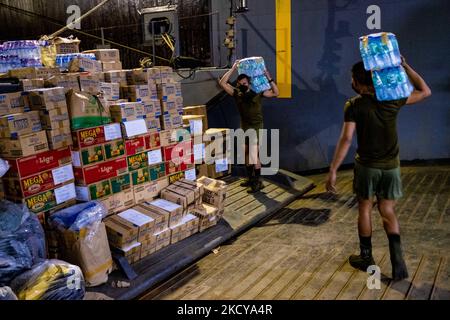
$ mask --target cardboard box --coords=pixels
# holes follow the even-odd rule
[[[75,90],[78,91],[80,90],[80,86],[77,73],[74,73],[70,74],[66,74],[56,75],[49,78],[44,81],[44,85],[41,86],[34,89],[36,89],[46,87],[60,87],[64,88],[65,93],[66,93],[71,90]]]
[[[82,201],[86,202],[103,198],[107,197],[112,195],[112,188],[109,180],[103,180],[95,183],[84,186],[76,185],[76,197],[78,201]]]
[[[47,137],[45,131],[40,131],[38,132],[25,135],[21,135],[17,140],[7,139],[0,139],[0,155],[4,157],[10,158],[19,157],[25,157],[41,152],[49,151]]]
[[[166,189],[162,190],[161,194],[161,198],[183,206],[183,210],[186,211],[189,205],[194,204],[199,198],[199,193],[196,194],[194,190],[182,187],[183,186],[172,184],[174,185],[169,185]]]
[[[177,128],[179,129],[165,130],[161,131],[160,134],[160,142],[162,147],[170,146],[179,142],[191,140],[191,136],[190,133],[185,130],[181,128]]]
[[[119,61],[115,61],[113,62],[102,62],[102,68],[103,72],[112,71],[122,70],[123,68],[122,63]]]
[[[158,180],[145,183],[141,185],[135,186],[133,187],[134,191],[136,205],[146,201],[152,201],[160,195],[161,190],[162,190],[168,186],[168,182],[167,178],[163,178]]]
[[[183,109],[182,98],[178,96],[176,100],[181,100],[181,104],[179,101],[168,100],[170,101],[163,101],[161,104],[161,109],[162,113],[171,113],[176,114],[183,113]]]
[[[183,116],[182,112],[178,113],[164,113],[161,118],[161,128],[164,130],[168,130],[180,128],[183,126]]]
[[[111,123],[111,119],[108,108],[94,95],[84,92],[76,92],[72,90],[67,93],[67,101],[69,109],[71,121],[71,126],[73,130],[77,130],[84,129]]]
[[[26,68],[22,68],[12,69],[8,71],[8,75],[10,78],[27,79],[35,79],[42,78],[46,79],[54,75],[56,75],[60,73],[60,72],[59,68],[42,68],[28,67],[24,67]]]
[[[138,186],[150,182],[150,178],[149,169],[146,165],[145,167],[141,168],[131,171],[131,181],[133,186]]]
[[[30,106],[33,110],[40,110],[42,109],[47,110],[51,110],[57,108],[62,108],[67,107],[65,92],[65,88],[61,87],[56,87],[54,88],[43,88],[29,91],[25,94],[28,99]]]
[[[120,98],[120,85],[117,83],[100,82],[99,86],[101,95],[103,99],[110,100],[119,100]]]
[[[186,237],[188,237],[196,233],[198,233],[199,229],[199,223],[200,221],[198,217],[194,215],[190,214],[186,214],[188,215],[184,216],[181,223],[184,223],[186,226]]]
[[[82,168],[87,166],[93,164],[105,161],[105,157],[104,150],[102,145],[98,145],[94,146],[87,147],[79,150],[72,150],[72,161],[74,167]]]
[[[161,131],[161,122],[160,117],[154,117],[156,118],[150,117],[145,118],[146,126],[149,132],[157,132]]]
[[[69,72],[83,72],[98,73],[102,72],[102,65],[100,61],[93,60],[89,58],[81,57],[81,56],[72,60],[69,65]]]
[[[196,165],[196,176],[199,177],[208,176],[208,168],[206,164],[202,164],[200,165]]]
[[[159,69],[161,76],[161,83],[166,83],[170,81],[173,81],[173,70],[171,67],[165,66],[155,66],[155,68]]]
[[[90,50],[82,52],[84,53],[91,53],[95,54],[97,60],[104,62],[119,62],[120,60],[120,51],[117,49],[98,49],[94,50]]]
[[[143,152],[135,155],[129,156],[127,158],[128,167],[129,171],[137,170],[143,168],[147,168],[148,166],[148,152]]]
[[[71,164],[72,160],[70,148],[64,148],[62,149],[49,151],[37,154],[27,157],[16,159],[8,159],[8,163],[10,164],[11,168],[5,175],[9,177],[14,177],[23,178],[42,172],[60,167],[67,164]]]
[[[74,177],[72,165],[68,164],[61,167],[50,170],[47,170],[25,178],[3,178],[5,193],[12,197],[21,198],[26,198],[42,192],[57,188],[57,187],[74,181]]]
[[[21,91],[26,91],[33,90],[46,87],[45,86],[45,82],[44,79],[24,79],[20,80],[21,87]],[[55,87],[58,87],[60,85],[55,85]]]
[[[141,251],[140,258],[142,259],[156,252],[157,238],[155,235],[151,235],[147,240],[141,241]]]
[[[46,191],[42,193],[37,194],[23,200],[29,210],[33,213],[47,212],[48,211],[56,208],[65,202],[66,202],[76,199],[75,185],[72,183],[70,183],[51,190]]]
[[[204,186],[201,184],[194,181],[192,181],[185,179],[181,179],[183,180],[178,181],[172,185],[174,186],[191,191],[193,192],[194,196],[193,202],[189,203],[201,204],[204,192]]]
[[[114,123],[113,124],[105,125],[84,129],[77,130],[73,131],[73,138],[74,148],[78,149],[96,145],[103,144],[109,141],[120,139],[122,138],[122,136],[120,124]]]
[[[100,93],[101,92],[100,87],[100,79],[98,75],[94,74],[81,74],[79,75],[79,79],[80,87],[81,91],[94,95],[96,95]]]
[[[151,182],[152,181],[158,180],[166,176],[166,167],[165,163],[161,163],[161,164],[154,165],[149,167],[149,172]]]
[[[128,156],[132,156],[143,152],[148,150],[146,143],[145,136],[140,136],[125,141],[125,145],[126,155]]]
[[[79,45],[81,41],[77,39],[72,39],[66,38],[58,37],[53,40],[53,42],[56,48],[56,53],[59,54],[64,54],[79,53]]]
[[[138,69],[128,70],[126,73],[127,80],[130,85],[138,85],[152,83],[160,83],[161,81],[161,73],[159,69],[155,68],[149,68],[147,69]]]
[[[105,224],[109,243],[113,246],[117,248],[121,248],[125,246],[130,243],[136,242],[138,238],[138,227],[134,225],[130,222],[124,219],[117,215],[114,215],[105,220]]]
[[[166,164],[166,175],[170,175],[187,170],[187,164],[184,162],[179,162],[175,163],[174,161],[168,161],[164,164]]]
[[[40,121],[39,114],[37,111],[28,112],[0,117],[0,138],[9,138],[16,139],[21,136],[41,131],[42,129]]]
[[[173,161],[178,160],[187,162],[191,162],[186,160],[188,160],[192,154],[192,142],[190,141],[184,141],[174,145],[163,147],[162,150],[164,157],[165,161]]]
[[[121,70],[119,71],[112,71],[104,72],[105,83],[106,82],[113,83],[117,83],[121,86],[126,86],[127,84],[126,71]]]
[[[67,126],[59,129],[49,130],[46,131],[49,147],[50,149],[55,150],[53,149],[58,149],[70,146],[73,144],[72,139],[70,127],[68,124]],[[66,124],[70,123],[67,120]]]
[[[212,205],[218,208],[222,207],[225,201],[227,188],[226,183],[223,181],[213,179],[206,177],[202,177],[196,181],[199,183],[204,185],[204,190],[203,201],[208,204]]]
[[[184,171],[183,171],[172,174],[168,176],[169,182],[169,184],[172,184],[180,180],[185,179],[185,175]]]
[[[40,110],[39,113],[41,124],[43,129],[60,129],[62,125],[62,127],[68,127],[70,130],[70,125],[69,120],[70,120],[67,105],[62,107],[57,108],[50,110]]]
[[[173,83],[165,83],[161,84],[157,84],[157,88],[158,98],[159,99],[164,102],[171,101],[175,101],[177,97],[181,97],[181,93],[177,91],[177,86]]]
[[[171,231],[170,229],[167,229],[155,234],[156,238],[156,251],[161,250],[161,249],[170,245],[171,235]]]
[[[171,231],[171,244],[174,244],[186,238],[185,234],[187,229],[186,224],[183,223],[183,221],[180,221],[180,223],[169,228]]]
[[[152,118],[150,117],[155,117],[155,118],[162,115],[162,112],[161,103],[159,100],[149,99],[142,99],[142,101],[141,101],[144,105],[145,112],[147,116],[147,117]]]
[[[201,206],[197,206],[191,209],[190,212],[191,214],[196,215],[199,219],[199,231],[201,232],[217,224],[218,220],[217,216],[218,208],[208,204],[202,204]]]
[[[157,234],[164,231],[168,229],[169,225],[170,214],[166,212],[157,212],[150,209],[149,208],[147,204],[150,203],[146,201],[137,206],[137,207],[141,207],[146,210],[141,212],[143,212],[143,213],[153,219],[154,219],[154,234]]]
[[[146,119],[139,119],[137,120],[129,121],[122,123],[121,124],[122,130],[124,137],[128,139],[133,138],[137,136],[143,135],[148,133],[148,131],[146,123]]]
[[[133,85],[121,86],[121,98],[126,99],[133,102],[140,102],[138,101],[153,99],[157,99],[157,98],[154,86],[152,86],[148,84],[144,84],[140,85]]]
[[[129,264],[133,264],[139,261],[140,260],[141,248],[141,243],[139,242],[132,242],[134,243],[127,244],[121,248],[113,248],[112,251],[116,252],[127,260]]]
[[[106,161],[120,157],[124,156],[126,155],[125,148],[125,141],[122,139],[118,139],[120,140],[115,140],[104,143],[103,146],[105,155],[105,159]]]
[[[0,94],[0,116],[24,112],[24,110],[25,102],[21,92],[17,92],[13,93],[6,93]]]
[[[206,105],[199,105],[197,106],[188,106],[183,108],[184,114],[185,115],[200,115],[205,116],[206,119],[207,117],[207,110]]]
[[[131,189],[131,176],[128,172],[119,176],[110,179],[111,186],[112,190],[112,193],[115,194]]]
[[[127,159],[125,157],[116,159],[97,164],[82,168],[75,168],[74,172],[76,181],[80,184],[85,185],[112,178],[122,174],[128,172]]]
[[[118,216],[126,220],[131,223],[138,228],[138,241],[140,242],[149,239],[154,234],[155,226],[155,219],[154,219],[144,213],[148,211],[144,208],[139,206],[129,209],[123,212],[118,214]]]
[[[144,202],[143,207],[153,212],[166,215],[169,214],[169,227],[178,224],[181,219],[183,215],[183,207],[175,203],[162,199],[158,199],[150,202]]]
[[[153,132],[149,134],[144,136],[145,141],[145,145],[146,149],[150,150],[159,149],[161,146],[160,137],[160,133],[158,132]]]
[[[131,121],[139,119],[143,119],[146,118],[146,115],[143,104],[139,102],[131,102],[127,103],[122,103],[110,106],[110,111],[111,117],[114,122],[124,122]]]
[[[135,205],[133,191],[131,188],[118,193],[117,193],[105,198],[100,200],[103,203],[107,209],[109,214],[114,214],[122,211],[132,207]]]

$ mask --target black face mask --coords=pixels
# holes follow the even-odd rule
[[[239,90],[243,93],[245,94],[248,90],[248,86],[244,85],[239,85]]]

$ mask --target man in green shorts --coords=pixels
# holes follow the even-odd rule
[[[219,83],[224,90],[235,99],[241,118],[241,127],[245,132],[248,130],[256,130],[256,137],[250,138],[245,147],[246,159],[246,165],[248,180],[240,185],[244,187],[250,187],[249,193],[254,193],[259,191],[263,186],[260,180],[261,170],[261,164],[258,153],[258,143],[257,138],[259,131],[263,129],[263,120],[262,105],[261,101],[263,97],[270,98],[279,96],[279,89],[267,70],[265,73],[271,86],[271,89],[258,94],[250,89],[251,78],[244,74],[239,75],[237,79],[237,89],[228,83],[231,76],[238,66],[240,60],[237,60],[229,71],[221,78]]]
[[[372,234],[371,213],[374,204],[372,198],[377,197],[378,210],[382,217],[384,228],[388,238],[393,280],[400,280],[408,277],[407,267],[404,261],[401,246],[399,224],[394,209],[396,200],[402,197],[402,187],[400,173],[399,148],[396,124],[398,113],[403,106],[420,102],[432,94],[426,82],[403,60],[403,65],[409,78],[415,89],[409,98],[395,101],[380,102],[376,99],[370,70],[366,71],[362,62],[355,64],[352,69],[352,87],[359,95],[347,101],[345,105],[345,119],[342,131],[330,169],[326,186],[329,192],[336,192],[336,185],[337,170],[345,158],[351,145],[354,132],[356,128],[358,148],[355,160],[354,177],[354,191],[358,198],[359,206],[358,228],[360,243],[360,255],[351,255],[348,262],[355,268],[366,271],[369,266],[375,264],[372,254],[371,238]]]

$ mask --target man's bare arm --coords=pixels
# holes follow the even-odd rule
[[[410,80],[414,87],[414,90],[408,99],[406,103],[408,105],[417,103],[422,101],[427,97],[431,96],[431,90],[423,78],[410,66],[406,62],[403,57],[402,64]]]
[[[233,96],[234,92],[234,87],[232,86],[228,83],[231,76],[237,68],[239,61],[240,60],[236,60],[231,69],[219,80],[219,84],[224,90],[226,92],[230,95]]]
[[[266,90],[263,94],[263,96],[269,98],[274,97],[278,97],[279,95],[279,90],[277,85],[273,79],[268,71],[266,69],[265,74],[266,76],[269,81],[271,88],[270,90]]]

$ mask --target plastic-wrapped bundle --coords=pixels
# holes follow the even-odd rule
[[[0,158],[0,178],[4,176],[8,170],[9,170],[10,166],[8,162]]]
[[[11,282],[11,287],[17,295],[19,300],[83,300],[85,293],[85,286],[83,274],[78,266],[69,264],[63,261],[55,260],[48,260],[36,265],[30,270],[20,275]]]
[[[266,76],[264,75],[260,75],[262,76],[257,76],[252,78],[251,83],[252,90],[256,92],[256,93],[260,93],[271,89],[271,86]]]
[[[377,33],[369,35],[360,38],[360,51],[364,64],[366,70],[370,71],[400,66],[401,64],[401,57],[398,43],[395,35],[391,33]]]
[[[29,269],[35,264],[40,262],[46,258],[46,254],[45,235],[42,227],[37,217],[31,214],[24,205],[15,204],[7,201],[0,201],[0,285],[6,285],[15,277],[19,274]]]
[[[388,101],[397,100],[409,97],[414,89],[403,67],[399,65],[399,67],[388,68],[376,71],[372,71],[372,76],[377,98],[380,101]]]
[[[107,282],[108,276],[112,269],[112,259],[107,237],[105,225],[102,223],[102,219],[107,215],[107,210],[101,202],[96,201],[92,201],[67,208],[53,214],[49,219],[51,225],[57,230],[58,242],[61,246],[61,255],[64,260],[79,266],[83,272],[85,278],[86,286],[95,286]]]
[[[271,87],[265,74],[266,69],[264,59],[261,57],[249,57],[251,58],[246,58],[239,61],[238,70],[238,74],[245,74],[251,78],[251,89],[257,93],[260,93],[264,91],[269,90]]]
[[[17,297],[10,287],[6,287],[0,287],[0,301],[5,301],[18,300]]]
[[[66,70],[68,69],[71,62],[73,60],[77,58],[85,58],[96,61],[96,55],[92,53],[88,54],[84,53],[73,53],[71,54],[58,54],[56,57],[56,65],[62,70]]]

